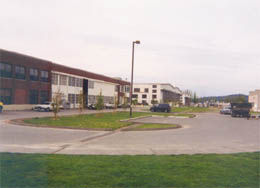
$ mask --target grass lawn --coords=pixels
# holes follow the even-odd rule
[[[218,109],[210,107],[173,107],[171,111],[171,112],[182,113],[198,113],[209,112],[218,111]]]
[[[221,187],[242,187],[259,188],[259,152],[255,153],[224,154],[188,155],[171,155],[157,156],[153,155],[143,156],[115,156],[89,155],[85,156],[81,155],[58,155],[36,154],[20,154],[0,153],[1,171],[0,178],[0,188],[6,188],[14,187],[17,188],[28,187],[32,188],[47,187],[52,188],[69,187],[73,188],[84,187],[162,187],[198,187],[202,188]]]
[[[127,119],[129,118],[129,112],[111,112],[107,113],[89,114],[82,115],[66,116],[62,116],[57,120],[53,120],[53,117],[37,118],[27,119],[23,121],[26,123],[37,125],[59,127],[85,128],[101,128],[113,130],[133,124],[130,122],[120,122],[120,120]],[[167,113],[163,113],[133,112],[133,117],[137,117],[153,115],[160,115],[167,116],[172,115],[174,114]],[[182,115],[185,116],[189,116],[186,114]]]
[[[142,124],[142,125],[135,127],[134,130],[145,129],[155,129],[166,128],[170,128],[177,127],[177,125],[165,124]]]

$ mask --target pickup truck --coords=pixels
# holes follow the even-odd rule
[[[34,106],[33,109],[33,110],[40,111],[52,111],[53,109],[53,105],[52,104],[54,103],[50,102],[44,102],[43,104],[39,104]],[[61,104],[59,108],[62,109],[63,109],[63,107]]]
[[[240,116],[249,118],[250,116],[250,109],[252,108],[252,104],[250,103],[231,103],[231,116],[233,117]]]

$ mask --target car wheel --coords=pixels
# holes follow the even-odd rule
[[[50,108],[46,108],[45,111],[48,112],[50,111]]]

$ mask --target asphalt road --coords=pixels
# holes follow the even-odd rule
[[[260,151],[260,120],[249,120],[242,118],[233,118],[229,116],[213,113],[199,114],[196,118],[154,117],[139,119],[134,121],[140,122],[169,123],[181,124],[184,128],[156,131],[117,131],[113,132],[101,131],[93,131],[79,130],[29,127],[9,124],[7,120],[18,118],[50,115],[50,113],[24,111],[22,112],[6,112],[0,115],[0,152],[46,153],[73,154],[96,154],[119,155],[127,154],[131,155],[142,154],[185,154],[208,153],[228,153],[247,152]],[[66,111],[61,114],[69,114],[78,113],[77,111]],[[93,111],[88,111],[85,113],[93,113]]]

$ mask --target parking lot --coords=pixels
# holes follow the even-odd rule
[[[100,131],[74,130],[68,129],[43,128],[29,127],[9,124],[8,120],[17,118],[46,116],[52,113],[46,112],[16,111],[18,112],[6,112],[1,114],[0,139],[0,152],[7,152],[42,153],[83,154],[104,154],[115,155],[128,154],[132,155],[139,154],[184,154],[207,153],[228,153],[247,152],[260,151],[260,120],[248,120],[244,118],[233,118],[227,115],[221,115],[217,113],[212,113],[198,114],[196,118],[156,117],[152,117],[134,120],[138,122],[155,123],[169,123],[182,125],[182,128],[177,129],[154,131],[114,131],[116,132]],[[77,111],[65,111],[60,114],[67,115],[77,113]],[[96,111],[87,111],[87,113],[93,113]]]

